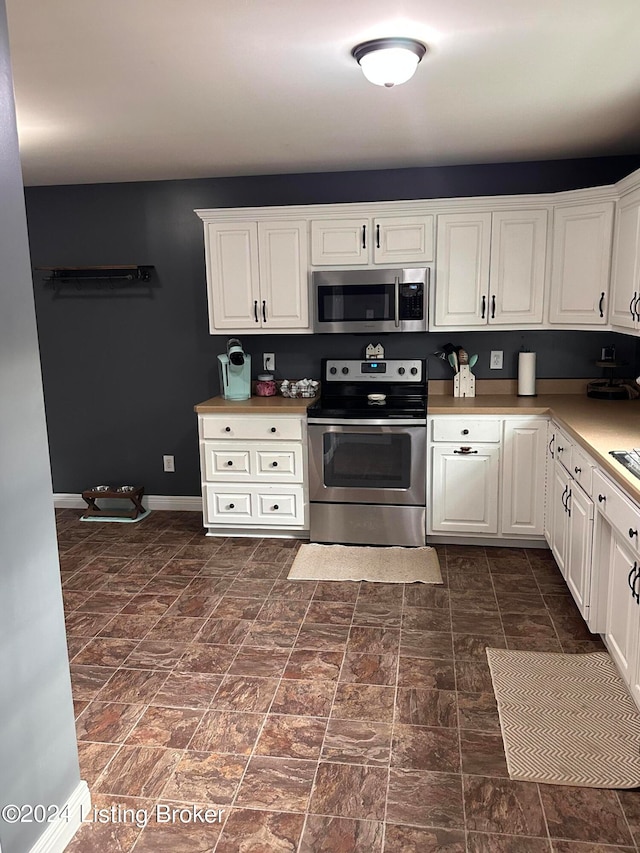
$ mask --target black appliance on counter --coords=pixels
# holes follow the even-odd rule
[[[422,546],[426,543],[426,430],[427,395],[426,361],[418,359],[356,360],[322,359],[322,396],[307,409],[309,453],[310,538],[312,542],[378,545]]]

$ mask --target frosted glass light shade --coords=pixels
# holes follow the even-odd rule
[[[411,39],[377,39],[358,45],[353,49],[352,54],[359,63],[366,78],[376,85],[384,86],[389,88],[407,81],[413,76],[418,64],[426,52],[426,47],[421,43]]]

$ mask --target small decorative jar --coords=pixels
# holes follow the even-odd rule
[[[256,391],[257,396],[274,396],[277,392],[276,385],[273,374],[263,373],[264,374],[259,374],[257,378]]]

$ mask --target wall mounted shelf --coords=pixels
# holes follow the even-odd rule
[[[124,265],[109,265],[73,267],[35,267],[37,271],[45,274],[44,284],[54,290],[54,297],[74,296],[78,297],[87,296],[92,298],[105,297],[116,294],[120,296],[149,296],[152,292],[152,273],[155,268],[151,265],[126,264]]]
[[[45,283],[52,283],[56,285],[69,283],[79,285],[85,282],[104,282],[108,284],[118,282],[148,282],[151,277],[151,271],[155,268],[150,265],[126,264],[128,265],[116,265],[84,267],[36,267],[37,270],[50,273],[45,279]]]

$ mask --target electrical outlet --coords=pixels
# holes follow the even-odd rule
[[[275,353],[263,353],[263,370],[273,373],[275,370]]]
[[[491,351],[490,362],[490,369],[503,369],[503,351]]]
[[[164,472],[175,472],[175,460],[173,455],[163,455],[163,468]]]

